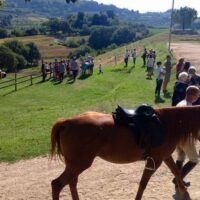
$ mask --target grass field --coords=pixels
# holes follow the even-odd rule
[[[119,64],[115,66],[103,68],[104,72],[103,75],[98,75],[96,69],[93,76],[83,79],[79,79],[73,84],[67,84],[66,78],[61,84],[55,84],[50,80],[44,83],[38,82],[40,79],[36,80],[34,85],[30,87],[22,88],[18,91],[2,96],[7,90],[0,91],[1,108],[0,123],[1,130],[0,135],[0,161],[12,162],[17,160],[30,158],[48,153],[50,148],[50,134],[53,123],[59,118],[66,118],[82,112],[91,110],[96,111],[111,113],[115,108],[119,104],[128,108],[132,108],[142,103],[147,103],[159,107],[170,105],[170,97],[159,99],[155,99],[154,93],[155,83],[155,78],[147,81],[145,69],[142,65],[140,56],[138,56],[138,61],[135,68],[132,67],[132,61],[130,58],[129,67],[125,70],[123,64]],[[167,38],[167,34],[159,34],[146,39],[129,45],[129,48],[136,47],[141,50],[145,45],[148,49],[153,48],[157,51],[157,60],[164,60],[168,53],[166,44]],[[108,59],[114,55],[118,55],[123,56],[125,47],[121,47],[120,49],[112,51],[106,54],[101,56],[101,59]],[[169,88],[172,93],[173,79]]]

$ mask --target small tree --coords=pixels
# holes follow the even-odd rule
[[[38,63],[38,59],[39,60],[41,59],[41,55],[37,46],[33,43],[29,43],[26,45],[29,49],[29,51],[27,59],[28,62],[32,64],[30,65],[33,65],[33,63]]]
[[[7,47],[3,45],[1,45],[0,48],[0,66],[5,69],[9,72],[15,71],[14,70],[17,66],[18,65],[18,61],[16,57],[16,55],[12,50]]]
[[[8,35],[8,33],[6,29],[4,29],[0,28],[0,38],[6,38]]]
[[[197,17],[197,11],[195,9],[187,7],[183,7],[185,8],[180,8],[180,9],[175,11],[174,14],[174,18],[175,22],[181,25],[183,31],[186,27],[190,27],[191,29],[191,26],[194,21]]]

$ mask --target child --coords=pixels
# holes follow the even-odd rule
[[[101,62],[99,65],[99,74],[103,74]]]
[[[163,62],[158,61],[160,62],[157,62],[157,66],[155,70],[156,74],[156,83],[155,96],[156,94],[159,98],[160,96],[160,91],[162,86],[163,80],[165,73],[164,69],[161,67],[162,63]]]

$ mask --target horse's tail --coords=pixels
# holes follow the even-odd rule
[[[57,121],[53,126],[51,134],[51,158],[52,158],[56,155],[58,155],[59,158],[61,158],[62,154],[60,143],[60,134],[61,130],[65,128],[64,123],[65,121],[66,123],[66,118],[64,121],[64,119],[60,119],[62,120]]]

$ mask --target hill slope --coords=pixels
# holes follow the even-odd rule
[[[71,3],[66,5],[65,0],[34,0],[26,4],[23,0],[6,0],[6,7],[2,10],[0,15],[11,15],[15,17],[18,16],[25,17],[29,16],[36,17],[44,17],[48,18],[51,17],[64,17],[70,14],[80,12],[92,13],[97,12],[102,12],[108,10],[113,10],[118,17],[123,20],[126,20],[137,23],[142,23],[147,25],[151,24],[151,26],[168,26],[170,21],[170,13],[169,11],[162,13],[148,13],[142,14],[137,11],[125,9],[120,9],[113,5],[108,5],[100,4],[94,1],[81,0],[74,4]]]

